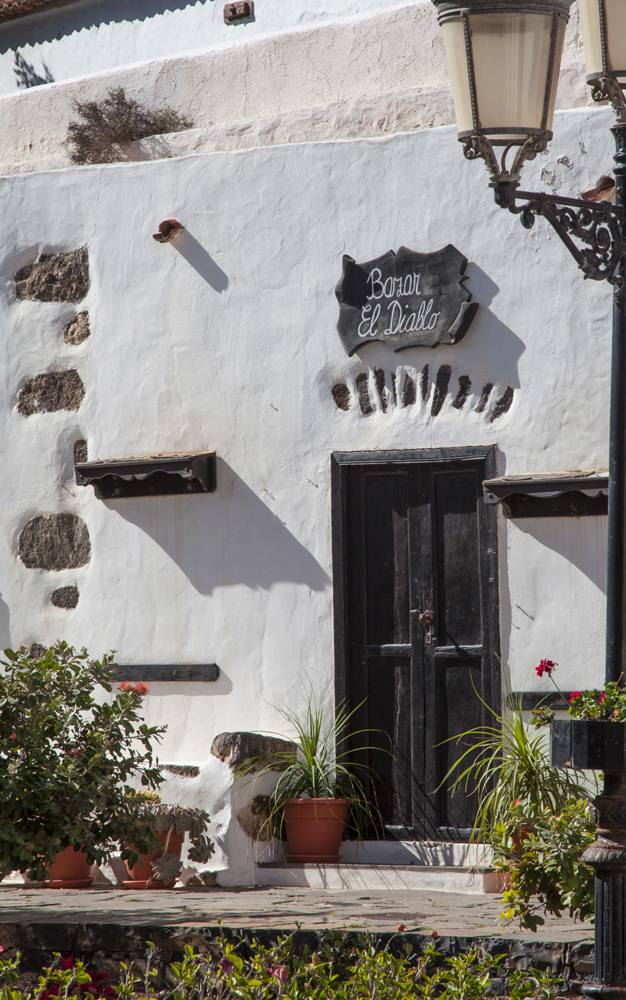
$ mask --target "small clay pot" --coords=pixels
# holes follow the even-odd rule
[[[339,862],[339,851],[348,811],[348,803],[346,799],[312,798],[302,798],[287,800],[284,813],[285,827],[289,849],[289,861],[299,863],[311,862],[332,864]]]
[[[58,854],[55,860],[49,868],[50,878],[43,883],[45,888],[64,889],[71,889],[86,888],[92,885],[94,880],[90,875],[91,866],[87,860],[87,856],[82,849],[77,850],[70,846]]]
[[[161,880],[153,878],[151,863],[164,854],[164,848],[156,848],[150,855],[141,855],[141,860],[131,867],[125,862],[129,878],[122,883],[125,888],[136,889],[169,889],[175,886],[176,880],[166,884]],[[180,859],[185,833],[179,834],[172,832],[170,836],[167,853],[176,855]],[[156,835],[164,847],[167,837],[167,832]]]

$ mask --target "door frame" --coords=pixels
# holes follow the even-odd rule
[[[376,451],[331,452],[332,579],[333,587],[335,665],[335,694],[336,704],[343,702],[347,694],[346,636],[347,632],[346,548],[347,544],[346,519],[346,474],[348,467],[358,465],[378,465],[474,461],[485,460],[485,479],[497,477],[497,445]],[[487,587],[485,633],[490,652],[488,668],[491,679],[490,705],[495,713],[501,712],[502,686],[500,656],[498,524],[497,506],[484,504],[481,514],[485,528],[487,566],[481,568],[482,581]]]

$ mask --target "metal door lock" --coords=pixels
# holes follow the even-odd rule
[[[432,610],[428,609],[418,614],[418,622],[424,627],[425,633],[424,640],[426,645],[430,645],[433,640],[432,632],[434,620],[434,614]]]

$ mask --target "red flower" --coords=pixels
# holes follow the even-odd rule
[[[550,676],[558,664],[553,661],[546,659],[542,659],[539,666],[536,668],[536,672],[539,677],[542,677],[544,673]]]
[[[59,961],[62,968],[65,970],[71,969],[75,967],[75,964],[73,955],[70,955],[69,958],[59,957]]]
[[[125,691],[135,691],[143,696],[147,695],[149,690],[149,686],[145,683],[141,682],[133,685],[130,681],[125,681],[120,684],[120,690]]]
[[[570,703],[571,704],[581,696],[581,692],[577,691],[571,692]]]
[[[69,755],[76,757],[84,753],[84,749],[78,749],[71,751],[73,750],[68,751]]]
[[[400,922],[397,926],[397,931],[401,933],[404,932],[405,928],[405,925],[401,923]]]
[[[281,983],[286,983],[288,978],[288,971],[285,965],[280,965],[270,970],[272,976],[277,979]]]
[[[16,732],[13,732],[10,738],[15,740],[16,738],[17,740],[17,736]]]
[[[605,699],[605,691],[603,691],[599,699],[599,704],[602,704]]]
[[[224,972],[229,976],[232,971],[234,966],[232,962],[225,957],[219,962],[220,966]]]

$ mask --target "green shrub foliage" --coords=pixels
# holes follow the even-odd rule
[[[132,779],[153,790],[163,780],[151,746],[164,733],[164,728],[146,726],[139,714],[145,686],[126,685],[105,701],[105,694],[111,692],[115,676],[113,654],[104,655],[100,661],[89,659],[86,649],[79,652],[61,640],[40,655],[30,655],[26,648],[6,650],[0,680],[0,878],[17,869],[39,880],[49,877],[46,869],[60,851],[69,846],[86,851],[91,862],[102,862],[120,843],[137,847],[137,851],[126,846],[121,855],[134,863],[141,853],[149,853],[157,842],[152,822],[145,812],[142,796],[136,794],[128,782]]]
[[[407,943],[401,956],[377,947],[373,940],[363,935],[356,941],[346,935],[327,933],[321,948],[313,953],[307,945],[296,949],[292,935],[284,938],[277,944],[267,948],[255,942],[216,940],[205,954],[197,954],[187,945],[182,961],[173,963],[165,980],[160,973],[158,951],[151,945],[141,968],[120,962],[120,979],[115,985],[102,973],[91,974],[81,962],[57,957],[53,967],[44,970],[37,984],[29,989],[18,989],[19,958],[0,962],[1,1000],[79,1000],[85,996],[118,998],[122,1000],[246,1000],[356,1000],[363,997],[372,1000],[477,1000],[498,993],[514,1000],[554,1000],[564,983],[547,972],[507,969],[502,958],[481,957],[476,950],[444,960],[432,945],[419,957]]]

